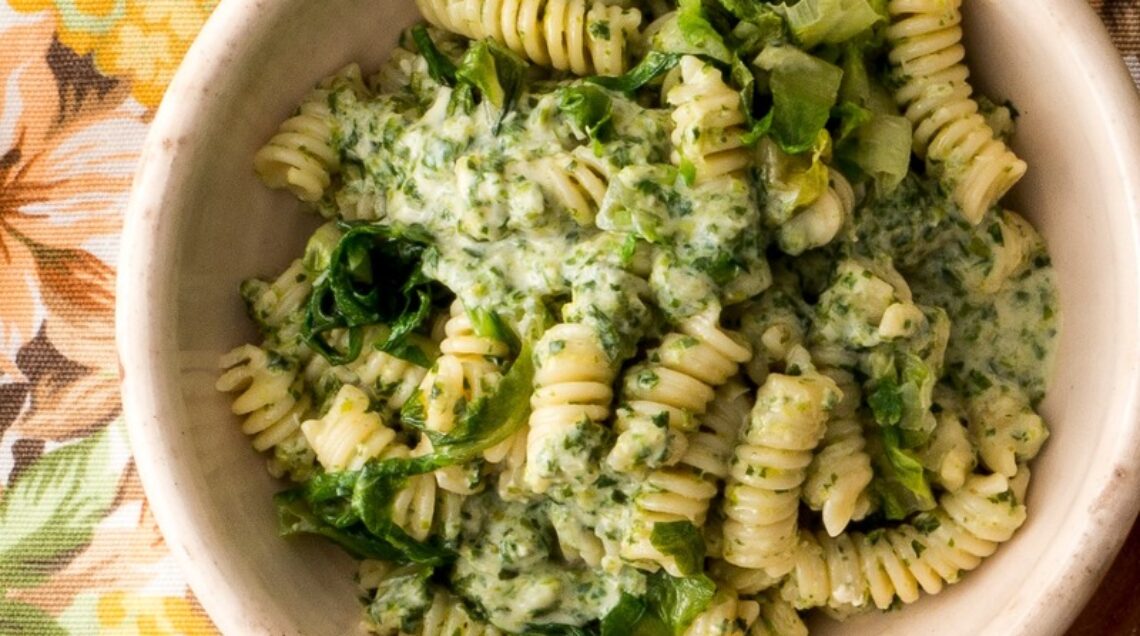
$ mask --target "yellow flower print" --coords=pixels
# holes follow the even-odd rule
[[[100,597],[96,606],[98,633],[104,636],[170,636],[210,634],[215,633],[209,620],[185,598],[168,596],[145,596],[132,594],[122,591],[113,591]]]
[[[56,13],[59,41],[80,55],[91,54],[99,71],[108,76],[130,81],[132,95],[147,108],[157,106],[167,85],[207,17],[217,4],[217,0],[11,0],[8,4],[18,11],[29,12],[51,9]]]

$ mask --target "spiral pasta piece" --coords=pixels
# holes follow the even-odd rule
[[[370,402],[368,396],[360,389],[351,385],[344,385],[337,393],[324,417],[305,421],[301,425],[301,429],[310,446],[316,454],[318,462],[329,472],[360,469],[366,461],[380,456],[396,437],[396,432],[385,424],[379,413],[369,410]]]
[[[781,250],[788,254],[798,255],[808,250],[827,245],[837,236],[848,220],[852,217],[855,205],[855,193],[846,178],[836,170],[832,169],[828,172],[829,188],[816,200],[780,226],[777,233],[778,242]]]
[[[719,328],[719,311],[711,309],[683,321],[678,331],[667,334],[657,348],[650,352],[646,361],[630,368],[623,376],[621,401],[624,405],[618,412],[615,424],[619,436],[607,459],[609,465],[621,473],[674,464],[684,456],[688,441],[683,434],[694,431],[719,385],[725,383],[751,356],[751,349],[739,337]]]
[[[387,416],[399,411],[415,394],[427,373],[428,369],[365,344],[358,358],[342,365],[330,365],[323,356],[314,356],[305,364],[304,377],[308,385],[316,387],[315,392],[320,400],[333,397],[340,386],[348,384],[358,387],[368,394],[374,408]],[[388,327],[380,325],[365,329],[362,339],[365,343],[382,342],[387,338]],[[342,349],[347,347],[348,333],[342,333],[330,339],[330,344]],[[429,348],[425,342],[423,348]]]
[[[568,153],[561,153],[527,162],[517,168],[521,174],[538,183],[557,206],[563,207],[580,226],[593,227],[595,218],[608,187],[609,177],[605,164],[586,146],[578,146]]]
[[[838,418],[830,421],[821,446],[808,468],[803,490],[803,496],[810,509],[822,511],[822,520],[827,533],[834,537],[841,533],[852,519],[861,519],[868,511],[870,504],[865,492],[873,477],[870,456],[864,451],[865,443],[861,426],[857,420],[850,418]]]
[[[1025,520],[1025,507],[1019,503],[1017,482],[1029,479],[1026,472],[1011,480],[999,474],[971,476],[960,490],[942,495],[939,508],[932,513],[920,516],[914,523],[867,533],[849,533],[833,538],[821,533],[802,532],[795,553],[795,567],[783,592],[800,609],[825,605],[838,608],[863,606],[869,601],[881,610],[891,607],[896,597],[904,603],[913,603],[921,593],[938,594],[945,584],[957,582],[962,571],[973,570],[1003,542],[1008,540]]]
[[[450,317],[443,327],[445,336],[439,344],[441,355],[423,379],[416,397],[422,405],[425,429],[433,432],[448,433],[454,428],[466,405],[493,393],[501,377],[499,361],[509,355],[509,346],[504,342],[477,334],[461,302],[457,300],[451,306]]]
[[[965,53],[962,43],[960,0],[893,0],[887,5],[892,21],[885,34],[892,47],[888,57],[903,81],[894,97],[914,126],[914,152],[942,170],[940,177],[969,222],[976,225],[989,209],[1025,174],[1027,167],[994,133],[979,110],[978,103],[971,97],[973,90],[968,81],[969,72],[963,61]]]
[[[423,617],[421,628],[408,636],[418,636],[455,635],[468,636],[502,636],[503,632],[469,613],[462,601],[443,590],[437,590],[433,598],[432,604]]]
[[[684,636],[743,636],[760,614],[760,604],[755,601],[741,599],[732,591],[720,590],[714,597],[705,611],[698,615],[683,633]]]
[[[286,323],[297,316],[304,310],[312,290],[312,280],[300,259],[296,259],[280,275],[270,282],[251,279],[244,281],[241,286],[241,293],[247,304],[249,313],[265,332],[278,331],[277,340],[282,341],[281,332]],[[290,330],[289,336],[296,336],[295,330]]]
[[[627,9],[598,2],[587,5],[586,0],[417,0],[417,4],[428,23],[472,39],[492,38],[534,63],[583,76],[595,74],[613,76],[620,75],[626,71],[628,43],[641,24],[641,13],[636,9]]]
[[[675,125],[672,138],[675,149],[672,159],[674,164],[683,166],[687,163],[693,166],[695,184],[724,176],[739,174],[749,163],[749,154],[743,142],[745,116],[741,107],[739,95],[725,84],[718,69],[693,56],[684,56],[680,63],[682,82],[670,90],[666,99],[675,109],[671,115]]]
[[[989,469],[1012,478],[1018,472],[1019,464],[1027,462],[1037,455],[1049,434],[1043,420],[1033,409],[1028,400],[1021,392],[995,385],[969,400],[967,407],[969,415],[969,432],[972,440],[978,448],[981,459]]]
[[[759,390],[749,423],[736,449],[725,494],[724,560],[739,566],[765,570],[770,576],[781,576],[792,568],[792,549],[795,543],[800,490],[814,449],[824,435],[829,412],[841,395],[834,381],[816,372],[806,363],[797,363],[802,375],[770,374]]]
[[[297,114],[283,122],[271,140],[254,155],[254,168],[267,186],[277,189],[288,189],[302,201],[317,202],[331,183],[331,177],[340,170],[340,153],[334,145],[335,118],[329,105],[330,97],[335,89],[341,86],[348,86],[359,95],[366,94],[359,66],[350,64],[310,93],[300,105]]]
[[[232,413],[247,416],[241,425],[242,432],[253,437],[252,445],[259,452],[270,450],[296,434],[303,420],[309,413],[311,401],[298,380],[298,368],[296,363],[277,354],[247,343],[234,349],[221,358],[220,365],[225,371],[215,383],[215,389],[224,392],[242,391],[231,404]]]
[[[588,478],[594,469],[591,458],[601,441],[601,424],[609,417],[615,369],[596,333],[585,324],[563,323],[548,329],[535,348],[536,363],[527,446],[524,480],[533,492],[542,493],[555,483],[572,483]]]
[[[423,541],[433,534],[448,540],[456,538],[461,530],[463,496],[440,488],[434,475],[429,473],[409,476],[405,486],[391,501],[392,521],[417,541]],[[428,452],[424,446],[412,450],[404,443],[393,443],[386,448],[381,457],[385,459],[418,456]]]

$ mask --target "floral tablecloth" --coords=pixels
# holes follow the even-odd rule
[[[0,634],[211,634],[214,628],[194,599],[155,526],[131,459],[121,415],[113,324],[115,271],[123,213],[132,175],[149,122],[176,67],[217,0],[0,0]],[[1140,0],[1090,0],[1112,32],[1127,64],[1140,84]]]

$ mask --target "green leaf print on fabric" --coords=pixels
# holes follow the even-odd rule
[[[86,439],[49,452],[24,471],[0,498],[0,591],[37,586],[54,571],[64,566],[92,537],[95,527],[109,511],[116,497],[120,480],[129,458],[129,451],[121,422],[117,421]],[[4,603],[10,602],[0,599],[0,616],[7,616]]]
[[[35,606],[17,601],[0,599],[0,633],[8,635],[51,636],[65,636],[69,633],[51,616]]]

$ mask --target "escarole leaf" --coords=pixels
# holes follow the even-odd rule
[[[484,39],[472,44],[461,60],[455,73],[458,80],[471,86],[478,90],[484,101],[499,109],[500,113],[493,130],[496,135],[503,120],[512,109],[523,87],[527,66],[525,61],[509,49],[491,39]]]
[[[915,512],[932,510],[936,504],[934,497],[924,473],[922,464],[916,456],[901,447],[901,435],[897,427],[883,427],[878,430],[878,434],[869,435],[869,452],[872,456],[875,472],[872,488],[881,501],[883,513],[889,520],[901,520]]]
[[[800,0],[792,4],[775,5],[774,9],[784,17],[792,34],[798,43],[805,48],[811,48],[820,44],[836,44],[844,42],[866,31],[879,22],[886,20],[886,16],[878,12],[874,6],[866,0]]]
[[[457,67],[450,59],[440,52],[429,35],[425,26],[422,24],[412,27],[411,34],[416,47],[427,63],[429,75],[438,83],[449,87],[455,86],[457,75]]]
[[[837,146],[836,157],[842,163],[856,167],[874,181],[880,193],[889,194],[897,188],[906,176],[910,166],[912,139],[912,127],[910,121],[901,116],[874,113],[868,121],[855,129],[849,138]]]
[[[403,354],[415,362],[419,361],[407,347],[407,337],[427,319],[432,306],[433,284],[421,271],[426,248],[422,243],[411,239],[412,234],[389,226],[367,225],[345,226],[331,253],[325,254],[334,234],[322,228],[314,237],[306,251],[306,262],[326,266],[316,277],[302,326],[302,337],[309,346],[334,364],[344,364],[358,358],[363,346],[361,327],[382,323],[391,326],[387,338],[375,346],[382,350]],[[342,349],[329,342],[326,334],[335,329],[348,329],[348,346]]]
[[[820,131],[826,126],[832,110],[836,104],[843,71],[838,67],[790,46],[771,45],[765,48],[755,60],[756,65],[769,73],[769,84],[773,102],[769,133],[785,153],[796,154],[808,150],[815,144]]]
[[[659,522],[655,524],[651,533],[651,544],[662,553],[674,559],[680,572],[687,576],[699,573],[703,570],[705,554],[705,544],[700,530],[691,522],[684,520],[669,522]]]
[[[576,129],[595,141],[605,141],[612,131],[612,100],[606,92],[597,86],[586,84],[578,84],[563,88],[558,93],[558,105],[561,112],[567,116]]]
[[[735,58],[734,54],[726,44],[723,37],[714,26],[710,23],[707,12],[701,0],[680,0],[675,23],[677,31],[685,45],[672,44],[672,50],[683,53],[706,56],[726,64],[732,64]],[[671,35],[667,25],[659,34],[663,37],[657,41],[665,42]]]
[[[482,337],[494,339],[507,344],[512,353],[518,353],[520,346],[520,340],[513,330],[496,311],[482,307],[467,307],[466,312],[476,334]]]
[[[307,534],[322,536],[332,541],[356,558],[369,558],[387,560],[401,560],[402,554],[381,538],[374,536],[361,524],[353,524],[341,527],[324,520],[314,512],[301,489],[294,489],[275,494],[274,499],[277,509],[279,535],[285,537]]]
[[[698,616],[707,609],[716,592],[716,584],[704,574],[687,577],[673,577],[663,572],[658,572],[649,578],[646,598],[649,611],[675,636],[680,636],[693,621]]]
[[[625,93],[631,93],[641,88],[675,67],[681,58],[681,54],[675,53],[668,53],[656,50],[652,50],[633,68],[623,75],[615,77],[603,76],[590,76],[586,81],[608,89]]]

